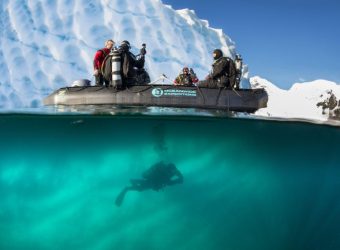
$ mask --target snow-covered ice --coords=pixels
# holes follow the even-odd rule
[[[192,10],[181,10],[177,11],[157,0],[144,0],[137,3],[133,0],[118,0],[102,1],[98,0],[76,1],[57,0],[53,1],[38,1],[24,0],[22,1],[1,1],[0,21],[0,65],[0,104],[0,108],[33,107],[41,104],[41,99],[53,90],[63,86],[71,84],[74,80],[85,78],[93,80],[92,73],[92,60],[96,50],[102,48],[105,40],[112,38],[118,43],[123,40],[129,40],[132,45],[132,51],[137,54],[142,43],[147,43],[147,50],[146,67],[152,79],[156,79],[163,74],[173,80],[183,66],[192,67],[202,79],[208,73],[212,62],[211,53],[215,48],[221,48],[227,56],[233,57],[235,53],[235,46],[233,41],[220,30],[210,28],[208,22],[199,19]]]
[[[199,19],[193,10],[186,9],[180,10],[174,10],[170,5],[165,5],[159,0],[145,0],[141,1],[129,0],[65,0],[43,1],[24,0],[19,1],[1,0],[0,8],[0,110],[7,110],[22,108],[34,108],[42,105],[42,99],[54,90],[67,85],[78,79],[87,78],[93,80],[92,71],[92,62],[93,56],[97,49],[102,48],[105,40],[112,38],[118,43],[123,40],[129,40],[132,45],[132,51],[137,54],[142,43],[147,43],[146,67],[153,81],[163,74],[173,80],[183,66],[193,67],[200,79],[204,78],[211,68],[212,58],[211,52],[216,48],[221,48],[226,56],[234,57],[237,52],[235,44],[222,30],[209,27],[208,21]],[[244,65],[243,87],[265,87],[269,95],[268,107],[255,113],[260,116],[317,119],[326,120],[329,114],[316,104],[330,97],[330,93],[337,97],[338,102],[340,95],[339,84],[323,80],[317,80],[313,82],[295,84],[288,90],[283,90],[268,81],[257,76],[249,79],[248,65]]]

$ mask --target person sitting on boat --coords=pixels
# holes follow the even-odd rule
[[[214,63],[212,65],[212,69],[211,73],[207,76],[205,80],[201,81],[198,83],[198,87],[217,88],[231,88],[234,86],[235,82],[235,65],[232,59],[228,57],[224,57],[223,54],[222,50],[216,48],[213,52]]]
[[[105,42],[105,47],[97,51],[95,54],[93,62],[94,71],[93,75],[95,76],[95,84],[99,86],[102,86],[104,83],[104,81],[106,86],[110,85],[109,84],[109,81],[105,79],[104,78],[102,74],[101,70],[100,70],[107,55],[109,55],[109,54],[115,43],[114,42],[112,39],[110,39]]]
[[[175,86],[176,85],[189,86],[193,86],[195,85],[193,84],[198,82],[198,79],[192,68],[190,68],[190,71],[188,67],[184,67],[182,70],[182,73],[179,74],[174,81]]]
[[[127,40],[123,40],[119,48],[120,54],[121,52],[121,72],[123,84],[124,86],[133,85],[137,84],[137,75],[141,72],[143,73],[147,71],[143,70],[145,62],[145,58],[146,50],[144,45],[140,52],[140,53],[137,58],[137,56],[130,52],[131,47],[129,42]]]
[[[166,164],[162,162],[157,163],[152,166],[142,174],[142,179],[130,179],[131,185],[126,187],[121,191],[117,197],[115,202],[117,206],[121,205],[127,192],[130,191],[139,191],[139,192],[151,189],[157,191],[161,190],[167,186],[183,183],[183,176],[173,163]]]

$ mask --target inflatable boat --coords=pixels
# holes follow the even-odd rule
[[[267,106],[268,96],[264,89],[242,89],[238,90],[226,89],[213,89],[184,86],[148,84],[150,85],[139,85],[128,87],[122,90],[118,90],[112,87],[98,86],[70,87],[66,87],[58,89],[43,100],[44,105],[109,105],[140,106],[153,106],[170,107],[191,108],[218,109],[230,111],[247,112],[252,113],[259,109]]]

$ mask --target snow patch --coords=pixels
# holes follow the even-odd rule
[[[267,80],[257,76],[250,78],[251,86],[255,88],[262,87],[267,91],[269,97],[267,107],[256,112],[256,115],[261,116],[278,117],[282,118],[318,120],[325,121],[331,118],[336,118],[333,109],[327,108],[329,101],[327,101],[333,93],[334,98],[340,99],[340,85],[326,80],[317,80],[310,82],[300,83],[296,83],[288,90],[282,90]],[[321,105],[322,102],[325,102],[325,105]]]

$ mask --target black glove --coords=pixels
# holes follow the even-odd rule
[[[190,74],[195,74],[192,68],[190,68]]]
[[[140,55],[144,56],[147,52],[146,51],[145,47],[144,47],[140,49]]]

